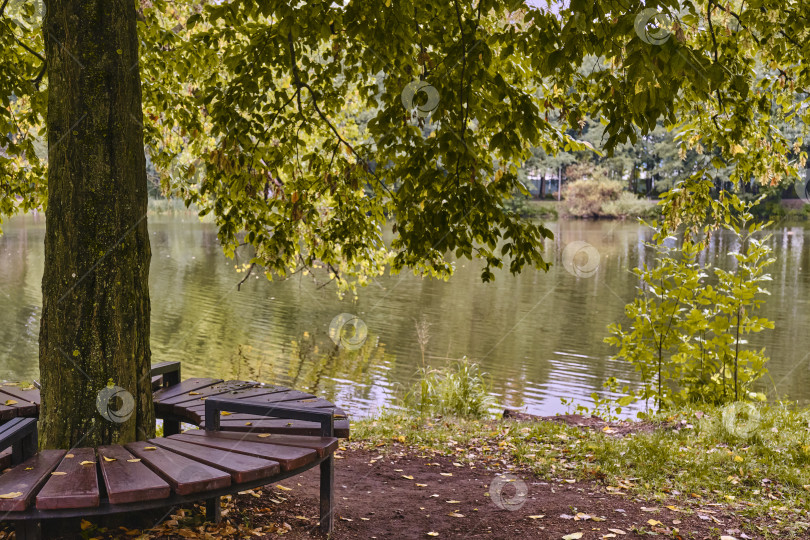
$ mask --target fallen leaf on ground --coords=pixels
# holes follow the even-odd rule
[[[608,531],[615,533],[619,535],[625,535],[628,534],[624,531],[620,529],[610,528],[608,528]]]
[[[453,473],[446,473],[442,472],[444,473],[440,473],[440,475],[445,476],[453,476]]]
[[[426,533],[428,536],[435,537],[439,536],[439,534],[440,533],[431,531],[431,532]]]
[[[577,540],[581,538],[582,538],[583,534],[582,532],[576,532],[564,536],[563,535],[562,540]]]
[[[459,518],[461,518],[466,517],[462,514],[454,512],[453,512],[451,513],[449,513],[448,516]]]
[[[531,516],[526,516],[530,519],[540,519],[546,516],[544,515],[529,515]]]
[[[403,478],[410,480],[412,480],[415,478],[411,475],[402,475],[402,479]]]
[[[275,487],[281,490],[286,491],[291,491],[292,489],[282,485],[278,484],[276,484]]]

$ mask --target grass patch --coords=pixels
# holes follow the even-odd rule
[[[758,531],[768,538],[807,538],[810,532],[810,409],[798,409],[784,405],[758,406],[755,414],[740,414],[740,408],[685,408],[655,416],[650,420],[656,428],[618,437],[602,431],[578,428],[555,422],[484,421],[450,418],[421,419],[396,413],[386,413],[379,417],[353,422],[352,439],[362,445],[381,446],[400,443],[452,457],[455,461],[502,462],[528,467],[538,476],[556,481],[592,480],[604,485],[607,492],[626,493],[648,500],[676,500],[685,507],[718,504],[731,508],[736,514],[769,522],[768,530]]]

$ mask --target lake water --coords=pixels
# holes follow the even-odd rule
[[[497,272],[495,283],[481,284],[479,263],[459,260],[456,274],[447,282],[423,279],[408,273],[378,279],[354,297],[339,300],[332,287],[319,287],[308,275],[278,282],[252,277],[237,292],[237,283],[244,277],[220,251],[214,226],[191,217],[151,217],[149,223],[153,256],[151,270],[153,361],[181,360],[184,376],[248,378],[294,386],[335,400],[353,415],[366,415],[400,402],[401,394],[423,362],[436,368],[465,355],[481,364],[488,374],[500,404],[540,415],[566,411],[561,396],[585,404],[608,376],[636,382],[632,368],[610,359],[611,348],[602,343],[608,323],[623,320],[623,306],[634,297],[636,281],[628,270],[650,256],[644,245],[650,232],[636,223],[564,221],[548,223],[556,238],[546,244],[546,256],[556,263],[548,273],[529,270],[517,277]],[[762,314],[776,322],[776,328],[754,338],[771,357],[769,377],[762,384],[772,399],[783,397],[806,404],[810,401],[810,246],[810,230],[802,226],[775,226],[771,243],[779,260],[772,268],[771,295]],[[36,379],[43,256],[44,216],[28,216],[6,221],[0,245],[0,380]],[[358,350],[339,349],[328,335],[330,323],[341,313],[354,314],[365,323],[369,334]],[[562,263],[564,249],[573,242],[586,242],[593,247],[590,260],[582,253],[574,259],[578,269],[569,273]],[[727,267],[731,239],[717,234],[706,259]],[[428,335],[420,338],[416,322],[428,322]]]

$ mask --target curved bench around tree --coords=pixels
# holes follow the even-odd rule
[[[331,533],[333,521],[334,452],[339,444],[335,434],[335,410],[318,401],[318,407],[302,407],[291,402],[265,402],[227,397],[212,388],[204,401],[201,422],[205,427],[129,444],[65,450],[36,451],[36,420],[32,418],[14,418],[0,426],[0,450],[11,448],[10,459],[12,468],[0,476],[0,521],[15,521],[18,538],[41,538],[41,520],[100,516],[166,507],[206,500],[206,518],[215,522],[220,520],[220,497],[282,480],[299,474],[316,466],[320,466],[320,530]],[[269,419],[291,423],[296,432],[286,432],[275,423],[264,428],[275,432],[223,431],[222,424],[234,416],[251,418],[248,422],[260,422]],[[181,385],[170,372],[165,390]],[[174,419],[169,418],[167,427],[171,430]]]

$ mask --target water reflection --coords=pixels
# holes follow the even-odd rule
[[[243,277],[221,253],[213,226],[190,218],[150,217],[153,258],[151,270],[153,359],[183,361],[184,376],[217,376],[227,378],[252,378],[293,386],[332,398],[355,414],[365,414],[387,405],[396,405],[403,386],[409,384],[422,359],[435,368],[466,354],[492,376],[493,389],[502,404],[542,415],[565,411],[559,398],[572,397],[585,404],[608,376],[632,383],[637,377],[630,367],[610,360],[611,349],[602,343],[608,323],[622,320],[624,305],[634,297],[637,279],[628,271],[652,255],[644,245],[650,232],[634,223],[562,221],[550,224],[556,238],[545,243],[545,255],[555,263],[548,273],[529,271],[516,278],[502,271],[491,284],[481,284],[479,264],[459,260],[457,274],[448,282],[433,281],[406,274],[379,279],[362,291],[358,299],[339,300],[331,289],[317,287],[303,275],[280,283],[253,276],[237,291],[237,284]],[[803,227],[779,226],[770,241],[779,260],[772,268],[771,294],[762,315],[775,320],[776,330],[754,336],[754,346],[765,346],[772,359],[765,391],[805,402],[810,401],[810,338],[806,330],[810,322],[810,280],[806,271],[810,258]],[[30,379],[37,376],[37,342],[40,314],[44,224],[42,215],[15,218],[4,224],[5,235],[0,240],[0,360],[7,379]],[[329,324],[339,313],[354,313],[366,323],[369,334],[358,351],[338,347],[329,336]],[[565,270],[564,251],[573,241],[589,244],[598,254],[598,263],[591,276]],[[731,265],[732,238],[715,233],[700,263]],[[428,337],[418,331],[420,320],[429,324]]]

